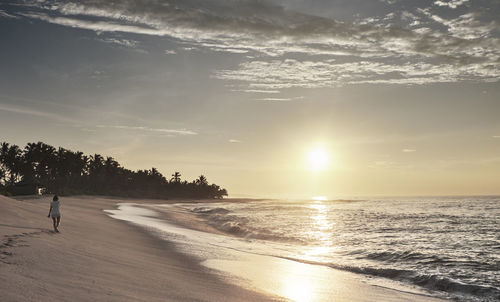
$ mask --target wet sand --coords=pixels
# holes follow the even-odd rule
[[[233,277],[202,265],[192,258],[178,252],[172,244],[156,237],[143,229],[109,217],[102,210],[114,209],[117,203],[131,200],[90,197],[61,197],[62,221],[58,235],[52,231],[51,221],[47,216],[50,198],[16,200],[0,196],[0,301],[7,301],[222,301],[314,301],[326,295],[336,301],[442,301],[434,298],[411,294],[366,284],[339,271],[328,269],[328,274],[334,274],[336,279],[305,290],[290,289],[292,295],[284,295],[265,286],[269,281],[280,277],[294,280],[295,288],[304,283],[304,278],[314,281],[319,271],[304,264],[295,264],[287,260],[254,260],[261,263],[221,263],[215,260],[207,265],[216,269],[222,265],[229,271],[241,272]],[[173,215],[177,223],[189,225],[190,216]],[[164,203],[164,201],[132,200],[136,203]],[[262,284],[243,281],[247,277],[251,280],[262,280]],[[280,269],[270,272],[264,269],[269,266]]]

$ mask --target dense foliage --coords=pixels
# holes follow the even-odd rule
[[[20,149],[17,145],[11,145],[5,142],[0,144],[0,193],[13,195],[16,191],[16,187],[30,185],[44,187],[47,192],[68,195],[81,194],[122,196],[148,198],[221,198],[227,195],[227,191],[214,184],[209,184],[203,175],[191,182],[181,180],[181,173],[175,172],[169,181],[156,169],[132,171],[123,167],[111,157],[104,157],[98,154],[88,156],[79,151],[75,152],[62,148],[56,148],[41,142],[35,143],[28,143],[24,149]]]

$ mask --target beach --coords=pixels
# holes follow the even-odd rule
[[[196,258],[181,252],[173,243],[162,239],[146,229],[110,217],[104,210],[114,210],[119,203],[151,204],[172,203],[180,201],[127,200],[114,198],[94,197],[61,197],[62,220],[59,234],[52,231],[51,221],[47,216],[50,197],[15,199],[0,196],[0,285],[1,301],[178,301],[318,301],[327,297],[333,301],[443,301],[437,298],[368,284],[348,273],[329,268],[320,268],[283,259],[278,260],[258,258],[248,263],[213,259],[203,265]],[[256,282],[246,282],[245,278],[252,280],[268,280],[269,276],[293,279],[297,288],[306,278],[319,285],[293,295],[280,294]],[[190,217],[179,216],[171,221],[189,225]],[[225,266],[225,271],[238,270],[238,276],[224,273],[216,268]],[[319,274],[328,269],[327,274],[336,278],[324,279]]]

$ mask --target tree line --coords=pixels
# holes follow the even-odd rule
[[[75,152],[61,147],[57,148],[42,142],[29,143],[22,149],[18,146],[3,142],[0,146],[0,193],[7,195],[15,195],[17,187],[24,186],[35,186],[42,187],[49,193],[64,195],[78,195],[82,194],[165,199],[172,198],[221,198],[227,195],[227,191],[216,184],[209,184],[206,177],[202,175],[190,182],[181,179],[181,173],[175,172],[169,180],[155,168],[134,171],[124,168],[113,157],[105,157],[99,154],[87,155],[79,151]]]

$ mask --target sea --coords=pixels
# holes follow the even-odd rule
[[[233,266],[227,264],[242,261],[251,256],[272,258],[326,270],[340,270],[358,276],[363,282],[418,294],[461,301],[500,301],[500,196],[495,196],[463,197],[403,197],[330,200],[323,198],[296,200],[263,199],[259,200],[234,200],[204,203],[186,203],[144,206],[128,203],[119,205],[117,210],[107,211],[110,216],[142,226],[165,240],[172,242],[182,252],[190,254],[206,266],[245,278],[245,272],[229,268]],[[174,224],[159,214],[160,212],[189,214],[199,223],[205,224],[217,232],[209,233]],[[307,301],[299,296],[286,297],[296,301]]]

